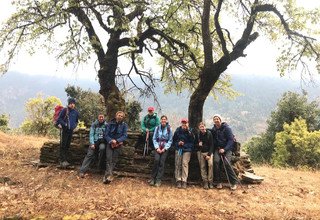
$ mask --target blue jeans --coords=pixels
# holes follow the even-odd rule
[[[98,153],[98,168],[101,169],[102,169],[103,159],[105,155],[106,148],[105,143],[101,143],[99,144],[95,144],[95,149],[93,149],[90,147],[89,146],[88,151],[85,158],[84,159],[80,169],[80,172],[83,173],[87,172],[87,171],[92,163],[95,159]]]

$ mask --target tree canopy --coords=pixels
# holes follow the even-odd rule
[[[149,94],[153,92],[155,73],[143,69],[144,65],[142,53],[161,56],[159,63],[162,67],[161,80],[166,82],[168,90],[174,89],[179,91],[183,89],[190,89],[192,93],[189,106],[189,117],[191,126],[195,126],[202,119],[204,102],[210,93],[217,89],[222,93],[233,94],[232,90],[224,89],[230,85],[230,80],[225,72],[230,64],[242,57],[246,56],[245,49],[250,45],[261,35],[266,35],[273,43],[280,42],[281,55],[278,59],[278,69],[281,75],[299,67],[306,73],[312,74],[308,66],[311,62],[316,63],[319,71],[320,67],[318,36],[319,9],[307,10],[297,5],[295,0],[287,0],[283,1],[247,0],[228,1],[224,0],[179,0],[144,0],[140,1],[130,0],[84,0],[80,1],[70,0],[22,0],[14,2],[16,11],[2,27],[0,31],[0,49],[7,61],[0,69],[6,71],[11,60],[22,46],[28,46],[31,53],[35,51],[38,45],[43,45],[51,52],[56,54],[58,59],[63,59],[66,64],[78,64],[85,61],[94,54],[97,59],[100,94],[104,97],[108,117],[112,117],[117,110],[124,110],[124,103],[123,95],[119,89],[119,83],[131,81],[134,86],[138,87],[132,77],[135,73],[141,80],[146,87],[139,88],[142,94]],[[131,61],[131,66],[127,73],[120,71],[118,61],[123,55]],[[61,36],[57,41],[56,35]]]

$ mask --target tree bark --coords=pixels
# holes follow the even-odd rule
[[[125,111],[125,101],[121,93],[116,84],[116,70],[118,65],[118,61],[119,49],[118,42],[120,34],[115,33],[111,35],[108,44],[108,48],[105,56],[102,63],[100,61],[100,70],[98,71],[98,75],[100,87],[99,93],[104,97],[106,109],[106,120],[110,120],[115,117],[115,113],[118,111]]]

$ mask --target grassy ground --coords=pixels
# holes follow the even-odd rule
[[[233,193],[226,188],[219,190],[205,190],[198,186],[190,186],[185,190],[177,190],[169,181],[158,188],[148,186],[146,179],[132,178],[118,178],[110,185],[103,185],[101,175],[93,174],[83,179],[77,178],[77,171],[60,170],[52,166],[38,169],[30,165],[30,161],[38,159],[41,146],[46,139],[26,136],[10,136],[0,132],[0,217],[3,219],[7,218],[24,219],[149,219],[281,219],[319,219],[320,213],[320,172],[316,172],[287,169],[277,169],[265,166],[253,167],[257,174],[265,177],[265,181],[258,185],[244,185],[244,189],[240,188]]]

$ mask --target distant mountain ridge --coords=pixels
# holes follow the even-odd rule
[[[212,128],[212,116],[216,113],[221,114],[231,126],[238,139],[244,140],[263,131],[266,127],[266,120],[269,116],[271,111],[275,108],[277,102],[284,92],[289,91],[301,92],[300,83],[280,78],[273,78],[265,76],[239,75],[234,75],[232,78],[233,88],[242,95],[233,100],[229,100],[221,96],[217,102],[212,97],[208,97],[204,107],[204,119],[208,128]],[[10,115],[10,126],[17,127],[22,123],[25,117],[24,105],[29,98],[36,97],[37,93],[41,93],[45,96],[57,96],[64,104],[66,101],[66,95],[64,88],[69,84],[94,91],[98,92],[99,88],[98,82],[83,80],[74,81],[66,79],[54,77],[34,75],[34,76],[13,72],[9,72],[0,78],[0,114],[5,113]],[[170,123],[178,127],[180,117],[187,117],[189,94],[185,93],[179,94],[163,94],[163,89],[159,86],[156,91],[161,108],[160,114],[165,114],[169,116]],[[320,100],[318,92],[319,88],[309,88],[304,88],[308,93],[311,100]],[[145,109],[150,105],[154,105],[153,98],[143,99],[143,98],[138,99],[142,104],[145,114]]]

